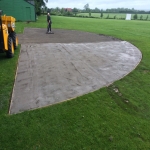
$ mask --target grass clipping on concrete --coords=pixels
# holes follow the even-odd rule
[[[13,86],[19,53],[19,47],[15,52],[15,57],[11,59],[5,58],[5,54],[0,54],[0,135],[0,144],[1,149],[62,149],[108,149],[116,149],[120,150],[135,149],[150,149],[150,71],[150,45],[149,41],[150,37],[150,21],[132,21],[99,19],[75,18],[52,16],[53,23],[52,28],[60,28],[85,31],[108,35],[128,41],[140,49],[143,55],[143,59],[137,68],[127,76],[119,81],[118,81],[107,87],[66,102],[37,110],[24,112],[20,114],[8,116],[9,102]],[[37,22],[27,24],[23,22],[17,22],[17,32],[21,33],[24,27],[37,27],[46,28],[46,16],[41,16]]]

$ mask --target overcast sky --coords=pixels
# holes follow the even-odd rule
[[[47,7],[50,8],[57,8],[55,7],[64,8],[75,8],[73,7],[83,9],[85,5],[86,4],[88,3],[90,8],[93,9],[96,7],[100,9],[115,8],[132,8],[140,10],[150,10],[150,0],[123,0],[125,1],[117,0],[48,0],[49,2],[47,3]]]

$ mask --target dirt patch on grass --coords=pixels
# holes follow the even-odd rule
[[[87,32],[72,30],[71,30],[53,29],[54,34],[46,34],[46,29],[32,28],[25,28],[24,33],[22,34],[18,34],[19,39],[19,43],[21,44],[32,43],[82,43],[99,42],[117,41],[122,41],[118,39],[110,36],[108,36],[101,34],[96,34]]]

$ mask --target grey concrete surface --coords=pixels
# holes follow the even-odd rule
[[[100,88],[106,86],[119,79],[123,77],[133,70],[139,63],[142,57],[141,52],[134,46],[126,41],[122,41],[113,37],[104,35],[85,32],[70,30],[53,29],[54,34],[45,34],[47,29],[41,29],[25,28],[24,33],[18,35],[19,41],[21,45],[21,50],[15,82],[12,95],[9,113],[13,114],[22,112],[26,110],[30,110],[51,105],[57,103],[91,92]]]
[[[97,42],[114,41],[121,41],[118,39],[110,36],[106,36],[104,35],[91,33],[87,32],[72,30],[53,29],[51,30],[55,33],[53,34],[46,34],[46,30],[48,29],[32,28],[25,28],[24,33],[25,34],[18,34],[19,42],[20,44],[35,43],[84,43]]]
[[[136,47],[125,41],[107,41],[109,42],[86,43],[56,43],[34,44],[22,44],[20,57],[18,67],[17,75],[13,92],[11,104],[10,109],[10,114],[18,113],[24,111],[47,106],[53,104],[85,94],[91,92],[100,88],[106,86],[115,81],[123,77],[133,70],[139,63],[142,57],[141,53]]]

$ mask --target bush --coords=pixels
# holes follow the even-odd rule
[[[91,10],[89,13],[89,17],[91,17]]]
[[[65,13],[64,11],[63,16],[73,16],[73,13],[68,11],[66,12]]]
[[[101,12],[100,17],[103,18],[103,12]]]
[[[53,15],[57,15],[57,13],[56,12],[52,12],[49,14]]]
[[[133,17],[134,20],[137,20],[138,16],[136,13]]]
[[[109,19],[109,13],[106,18],[107,19]]]
[[[88,18],[96,18],[98,17],[91,16]]]
[[[80,17],[84,17],[81,15],[77,16]]]
[[[40,16],[41,14],[41,9],[39,7],[36,13],[36,15]]]
[[[143,20],[143,16],[141,14],[140,19],[141,20]]]

